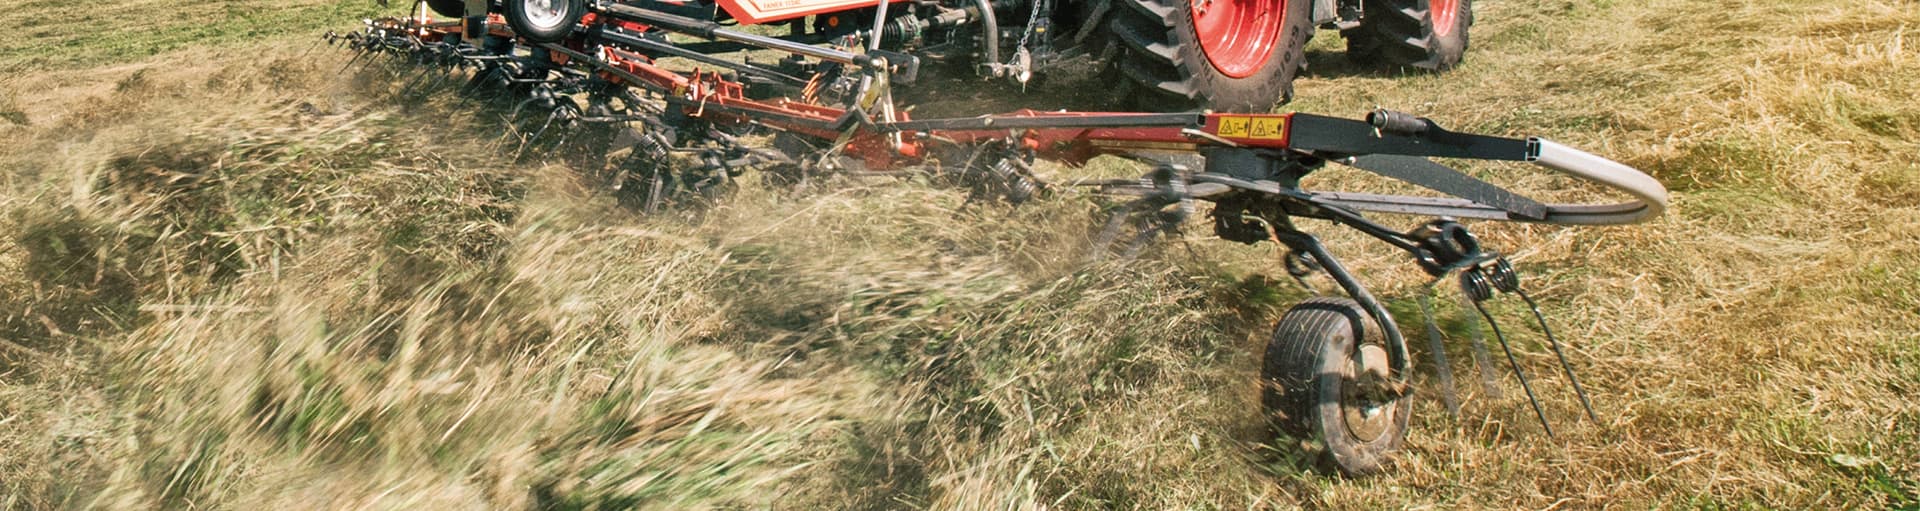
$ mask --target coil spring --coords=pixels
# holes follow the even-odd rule
[[[1502,257],[1496,261],[1487,271],[1491,285],[1496,289],[1503,292],[1514,293],[1520,290],[1519,279],[1515,270],[1511,264],[1506,258]]]
[[[1038,192],[1038,184],[1024,175],[1016,165],[1012,158],[1003,158],[996,162],[991,169],[994,175],[1004,189],[1005,198],[1009,203],[1017,205],[1032,199]]]
[[[1459,276],[1460,285],[1463,292],[1473,302],[1481,302],[1492,298],[1493,294],[1492,283],[1484,271],[1476,268],[1462,271]]]

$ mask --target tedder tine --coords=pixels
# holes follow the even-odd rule
[[[1541,329],[1583,407],[1584,412],[1592,422],[1605,428],[1605,424],[1599,420],[1592,407],[1589,396],[1566,358],[1558,340],[1547,323],[1538,305],[1524,290],[1519,284],[1519,278],[1509,261],[1503,258],[1498,260],[1490,270],[1491,283],[1496,290],[1513,293],[1524,301]]]
[[[1592,407],[1589,396],[1565,356],[1557,339],[1552,332],[1538,306],[1524,291],[1516,288],[1514,292],[1526,302],[1541,328],[1565,373],[1574,389],[1585,413],[1593,423],[1604,428],[1606,424],[1600,420]]]
[[[1504,399],[1504,393],[1495,380],[1495,371],[1479,316],[1470,310],[1473,304],[1471,298],[1463,295],[1462,302],[1469,307],[1462,310],[1460,317],[1467,327],[1469,341],[1478,376],[1482,384],[1483,391],[1492,399]]]
[[[515,161],[524,161],[528,153],[529,148],[544,135],[553,124],[554,118],[559,115],[557,110],[548,115],[540,128],[531,135],[523,138],[520,145],[516,151]]]
[[[1463,271],[1460,275],[1460,282],[1463,293],[1467,294],[1474,308],[1487,323],[1502,348],[1511,369],[1519,381],[1538,420],[1549,437],[1556,437],[1524,371],[1519,365],[1511,347],[1495,320],[1481,302],[1491,298],[1493,290],[1486,274],[1476,268]]]
[[[1429,340],[1429,347],[1434,363],[1437,377],[1441,387],[1441,397],[1450,415],[1456,419],[1460,417],[1460,406],[1451,368],[1440,329],[1435,321],[1430,298],[1432,291],[1432,283],[1416,298],[1423,317],[1425,329]]]
[[[335,74],[343,74],[357,62],[367,55],[367,51],[361,50],[363,51],[356,51],[354,57],[335,71]]]

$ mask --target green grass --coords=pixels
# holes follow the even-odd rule
[[[1493,508],[1910,509],[1920,504],[1920,405],[1907,397],[1920,388],[1919,185],[1910,84],[1920,82],[1919,14],[1910,3],[1634,0],[1533,2],[1481,1],[1467,65],[1443,76],[1388,76],[1344,65],[1335,33],[1319,33],[1292,109],[1351,116],[1381,105],[1428,115],[1457,130],[1551,137],[1652,171],[1674,190],[1674,211],[1647,225],[1609,229],[1476,224],[1486,243],[1512,252],[1594,394],[1606,427],[1587,424],[1536,331],[1511,324],[1559,438],[1541,433],[1511,377],[1496,378],[1506,398],[1485,396],[1464,345],[1450,351],[1465,400],[1461,418],[1448,417],[1431,391],[1420,394],[1407,447],[1385,475],[1355,480],[1320,473],[1295,441],[1268,434],[1255,385],[1262,344],[1284,308],[1305,296],[1279,268],[1272,248],[1212,241],[1199,223],[1130,264],[1085,264],[1101,204],[1072,192],[1018,208],[964,207],[965,192],[916,181],[851,182],[798,194],[752,182],[717,204],[646,217],[622,208],[581,168],[503,158],[497,112],[442,94],[418,102],[396,98],[388,68],[338,73],[347,55],[309,47],[319,32],[366,15],[371,2],[126,4],[74,12],[50,1],[0,5],[36,35],[1,44],[0,208],[0,508],[717,508],[986,509]],[[1357,234],[1309,222],[1382,296],[1423,350],[1414,301],[1422,277],[1404,257]],[[1473,169],[1518,189],[1567,200],[1585,197],[1566,182],[1484,165]],[[1361,173],[1328,171],[1308,185],[1383,187]],[[1440,299],[1442,327],[1459,338],[1458,305]],[[1134,169],[1104,161],[1075,173],[1126,174]]]
[[[54,0],[8,0],[0,6],[18,24],[11,24],[12,36],[0,41],[0,70],[9,73],[92,67],[134,62],[182,49],[230,46],[254,47],[283,42],[288,34],[308,35],[344,25],[358,19],[398,9],[380,9],[371,1],[296,0],[292,1],[237,0],[216,2],[134,2],[77,9],[73,3]]]

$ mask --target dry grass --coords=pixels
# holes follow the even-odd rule
[[[1586,424],[1535,335],[1520,339],[1562,437],[1544,437],[1507,379],[1504,400],[1467,390],[1464,417],[1454,420],[1424,395],[1400,463],[1384,476],[1355,481],[1316,473],[1287,442],[1271,443],[1257,408],[1256,355],[1277,313],[1305,294],[1286,283],[1270,250],[1203,239],[1204,227],[1129,266],[1081,264],[1098,205],[1072,194],[1020,209],[961,208],[963,193],[916,183],[880,183],[788,197],[756,186],[702,211],[645,218],[617,208],[597,185],[562,165],[522,165],[457,142],[498,135],[487,114],[443,96],[411,107],[392,97],[382,68],[336,77],[343,55],[305,53],[309,39],[285,39],[284,49],[226,48],[212,35],[204,48],[125,60],[109,52],[44,69],[9,52],[0,69],[31,69],[0,88],[0,508],[42,508],[1198,508],[1911,508],[1920,504],[1920,312],[1920,144],[1920,114],[1908,91],[1920,78],[1920,10],[1913,2],[1571,1],[1532,3],[1484,0],[1467,66],[1446,76],[1377,76],[1346,67],[1323,32],[1294,109],[1353,115],[1379,104],[1427,114],[1457,129],[1547,136],[1649,169],[1676,190],[1674,213],[1649,225],[1605,230],[1479,225],[1492,244],[1512,250],[1592,387],[1607,427]],[[1321,228],[1409,324],[1419,277],[1403,257],[1348,233]],[[1551,194],[1565,182],[1513,175],[1515,187]],[[1317,182],[1378,186],[1368,177],[1331,171]]]

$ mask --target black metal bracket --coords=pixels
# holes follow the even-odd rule
[[[1315,236],[1293,229],[1287,223],[1276,223],[1274,234],[1275,239],[1292,250],[1310,255],[1325,273],[1350,297],[1372,316],[1386,338],[1390,364],[1398,381],[1404,382],[1410,378],[1411,360],[1405,340],[1392,316],[1385,308],[1326,248]]]
[[[869,50],[869,54],[876,55],[885,61],[889,72],[889,79],[898,84],[912,84],[918,79],[921,62],[919,58],[910,54],[881,49],[883,50]]]

